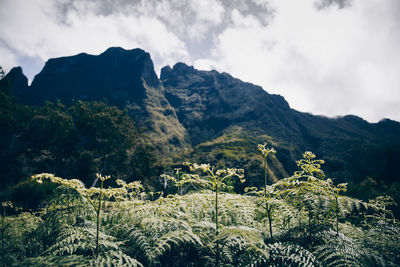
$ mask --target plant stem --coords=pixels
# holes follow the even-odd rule
[[[180,176],[178,171],[177,175],[178,185],[178,195],[182,195],[180,181]]]
[[[215,213],[216,231],[216,238],[219,234],[218,217],[218,181],[216,182],[215,201]],[[217,238],[216,243],[216,266],[219,267],[219,241]]]
[[[4,223],[6,208],[7,207],[4,207],[2,217],[1,235],[1,245],[2,261],[4,267],[5,265],[4,248],[4,232],[5,228]]]
[[[103,180],[101,179],[100,187],[99,202],[98,208],[96,212],[97,214],[97,223],[96,240],[96,258],[98,257],[99,251],[99,239],[100,221],[101,204],[102,198]]]
[[[270,236],[272,243],[273,241],[272,224],[272,220],[270,210],[267,199],[267,191],[266,193],[267,187],[267,158],[265,158],[264,161],[264,173],[265,179],[264,194],[266,209],[266,214],[268,219],[269,225]]]
[[[339,212],[338,197],[339,196],[335,195],[336,207],[336,233],[338,237],[339,233],[339,226],[338,222]]]

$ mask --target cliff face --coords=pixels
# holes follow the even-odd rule
[[[256,144],[267,140],[278,149],[277,159],[271,163],[275,172],[270,175],[280,178],[296,170],[295,160],[299,159],[304,151],[310,150],[316,153],[318,157],[326,160],[327,175],[351,181],[364,179],[368,176],[384,179],[395,180],[400,180],[396,173],[400,166],[400,158],[392,155],[400,153],[400,123],[389,120],[384,120],[379,123],[371,124],[356,116],[347,116],[335,119],[304,113],[291,109],[283,97],[269,94],[260,87],[234,78],[228,74],[214,71],[200,71],[182,63],[178,63],[172,68],[168,66],[163,68],[161,72],[161,80],[165,88],[165,94],[170,104],[175,110],[181,124],[186,128],[192,145],[197,146],[192,154],[186,156],[200,160],[204,158],[218,161],[230,162],[226,157],[236,158],[235,163],[253,168],[247,158],[254,156],[259,152],[255,149]],[[229,140],[242,140],[234,144],[228,145]],[[248,152],[240,156],[242,150]],[[249,151],[248,146],[254,146]]]
[[[247,168],[254,178],[259,174],[251,172],[260,166],[256,144],[267,141],[278,149],[277,159],[273,160],[271,164],[273,177],[282,178],[297,169],[295,162],[304,151],[311,150],[326,161],[327,175],[344,180],[362,180],[368,176],[399,182],[400,160],[400,124],[394,121],[386,120],[373,124],[355,116],[349,116],[333,119],[300,112],[292,109],[282,96],[269,94],[260,87],[234,78],[228,74],[215,71],[200,71],[183,63],[178,63],[172,67],[167,66],[162,69],[160,79],[156,76],[150,55],[141,49],[125,50],[121,48],[111,48],[97,56],[83,54],[49,60],[43,69],[35,78],[30,87],[20,68],[13,69],[6,77],[13,84],[14,94],[22,103],[40,105],[47,101],[59,100],[68,106],[73,100],[98,101],[106,100],[110,104],[126,109],[139,126],[145,127],[149,142],[153,143],[164,158],[169,158],[172,153],[179,155],[174,159],[178,162],[184,160],[208,161],[221,166]]]
[[[106,98],[115,105],[122,107],[129,101],[141,102],[145,97],[146,91],[143,84],[153,88],[160,88],[160,84],[156,75],[153,69],[153,65],[149,54],[140,49],[126,50],[119,48],[110,48],[103,53],[97,56],[85,54],[80,54],[75,56],[50,59],[45,65],[43,69],[34,79],[31,86],[31,91],[35,94],[23,100],[28,103],[39,104],[46,100],[54,101],[59,99],[69,105],[73,99],[92,100],[102,100]]]
[[[74,100],[93,101],[105,101],[122,109],[126,109],[140,127],[145,128],[151,141],[164,152],[173,152],[186,146],[185,135],[185,130],[177,119],[174,109],[170,105],[164,95],[164,90],[154,70],[153,64],[149,54],[140,49],[126,50],[119,48],[109,48],[103,53],[97,56],[85,54],[79,54],[74,56],[51,59],[46,63],[43,69],[34,79],[30,87],[15,86],[14,92],[21,92],[17,97],[24,104],[42,105],[46,101],[59,101],[69,106]]]
[[[13,91],[13,95],[18,99],[22,99],[29,91],[28,81],[27,77],[23,74],[23,71],[21,67],[13,67],[15,68],[11,69],[9,73],[1,80],[0,81],[0,88],[5,88],[10,85],[10,88],[14,88]]]
[[[170,103],[175,109],[180,121],[188,131],[193,145],[209,140],[216,137],[226,128],[233,125],[240,125],[244,127],[249,127],[266,128],[270,124],[276,126],[282,123],[286,113],[290,112],[289,106],[282,96],[275,95],[271,95],[264,91],[261,87],[246,83],[232,77],[228,74],[214,71],[199,71],[182,63],[178,63],[173,68],[167,67],[163,68],[161,72],[161,79],[166,91],[166,96]]]

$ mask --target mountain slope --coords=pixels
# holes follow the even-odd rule
[[[126,50],[114,47],[97,56],[90,55],[83,53],[75,56],[50,59],[45,65],[43,69],[34,79],[30,87],[17,87],[16,92],[25,92],[16,94],[17,99],[25,104],[41,105],[46,101],[59,101],[69,106],[74,100],[95,101],[105,101],[127,111],[139,126],[145,128],[151,142],[156,146],[161,147],[161,151],[169,153],[187,146],[185,139],[185,130],[177,119],[174,109],[169,104],[164,95],[162,86],[156,74],[149,54],[140,49]]]
[[[292,109],[282,96],[269,94],[260,87],[234,78],[228,74],[215,71],[200,71],[183,63],[178,63],[172,67],[167,66],[162,69],[160,80],[156,74],[149,54],[140,49],[126,50],[119,48],[111,48],[97,56],[83,54],[49,60],[43,69],[35,78],[29,87],[20,69],[16,69],[7,75],[14,85],[14,94],[21,103],[40,105],[46,100],[53,101],[58,99],[68,105],[75,100],[106,100],[110,104],[126,109],[138,125],[146,128],[148,139],[158,150],[165,160],[170,161],[171,155],[177,164],[187,160],[212,163],[221,166],[246,168],[249,184],[261,184],[261,162],[257,149],[257,144],[267,141],[278,150],[276,158],[272,160],[270,174],[273,179],[278,179],[291,174],[298,169],[294,161],[300,158],[304,151],[310,150],[326,161],[325,169],[328,176],[341,180],[360,182],[370,176],[376,179],[390,182],[399,181],[400,165],[400,123],[386,119],[378,123],[369,123],[355,116],[347,116],[335,119],[303,113]]]
[[[400,123],[386,120],[373,124],[355,116],[347,116],[335,119],[299,112],[290,108],[287,102],[281,96],[268,94],[261,87],[235,79],[228,74],[214,71],[199,71],[182,63],[178,63],[172,68],[168,66],[163,68],[161,74],[161,80],[165,88],[166,96],[175,110],[180,122],[188,131],[192,145],[197,146],[192,156],[197,159],[205,158],[205,154],[195,156],[202,150],[206,153],[217,156],[211,161],[217,161],[226,156],[224,152],[217,149],[218,143],[226,148],[228,140],[235,137],[244,140],[253,140],[252,142],[227,149],[232,154],[240,154],[240,150],[249,150],[248,145],[254,145],[252,152],[243,153],[248,156],[257,154],[256,143],[268,139],[278,150],[277,158],[284,167],[284,171],[276,161],[275,168],[281,175],[277,174],[277,178],[298,169],[292,162],[301,157],[301,153],[307,150],[315,152],[317,156],[326,160],[327,174],[342,180],[363,180],[368,176],[392,181],[399,180],[397,172],[400,166],[400,158],[393,155],[400,153]],[[215,139],[214,143],[206,142]]]

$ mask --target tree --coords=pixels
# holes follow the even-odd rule
[[[1,79],[5,76],[5,72],[1,66],[0,67],[0,79]]]
[[[10,81],[7,77],[0,80],[0,163],[0,171],[2,174],[0,181],[1,186],[16,182],[23,172],[22,170],[25,166],[17,166],[19,150],[18,144],[24,128],[29,120],[31,113],[31,109],[17,103],[12,93],[13,89]],[[0,66],[0,72],[3,71]]]
[[[139,134],[130,116],[126,113],[113,106],[109,106],[102,102],[89,102],[77,101],[74,105],[70,107],[69,111],[75,123],[76,137],[78,140],[76,148],[79,160],[86,163],[80,166],[80,173],[84,174],[81,178],[89,176],[93,178],[95,173],[106,173],[118,178],[128,175],[126,171],[130,159],[133,155],[140,140]]]
[[[95,173],[109,174],[114,177],[123,179],[129,182],[145,178],[155,172],[154,159],[148,145],[142,141],[142,136],[138,131],[131,117],[125,112],[113,106],[109,106],[102,102],[88,102],[78,101],[68,108],[58,101],[54,103],[48,102],[43,107],[35,107],[21,106],[14,101],[9,87],[1,87],[0,96],[0,125],[1,170],[3,174],[1,184],[6,185],[16,184],[34,174],[43,172],[52,173],[68,178],[80,178],[87,185],[94,185]]]

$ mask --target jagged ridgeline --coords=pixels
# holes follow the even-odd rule
[[[138,128],[143,129],[147,143],[153,146],[161,166],[177,165],[185,161],[208,162],[221,167],[236,167],[245,169],[246,184],[238,187],[262,184],[262,160],[257,153],[257,144],[267,141],[275,147],[278,152],[270,164],[269,173],[274,181],[286,177],[296,169],[295,160],[299,159],[304,151],[312,151],[326,162],[325,169],[327,176],[334,178],[338,182],[347,181],[368,187],[373,183],[377,189],[397,191],[394,187],[399,180],[400,166],[400,123],[385,118],[378,123],[370,123],[355,116],[348,116],[337,118],[330,118],[299,112],[291,108],[282,96],[270,94],[260,87],[234,78],[228,74],[215,71],[201,71],[182,63],[165,67],[161,71],[160,79],[156,75],[150,55],[141,49],[125,50],[121,48],[110,48],[100,55],[79,54],[74,56],[50,59],[29,87],[21,68],[13,68],[2,81],[3,87],[6,79],[12,88],[12,94],[18,103],[37,106],[41,106],[47,101],[59,101],[68,107],[74,104],[76,100],[89,101],[102,101],[127,112]],[[47,172],[45,166],[40,172]],[[144,180],[148,177],[136,177]],[[12,139],[12,135],[4,137]]]

